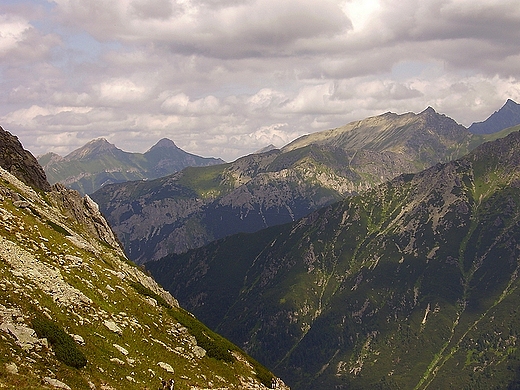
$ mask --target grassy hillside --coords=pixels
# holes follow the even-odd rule
[[[31,389],[55,388],[72,389],[157,389],[163,380],[175,379],[177,389],[229,388],[237,389],[270,388],[274,380],[280,390],[285,388],[282,382],[277,382],[271,373],[228,341],[207,328],[192,315],[179,307],[176,300],[156,284],[154,280],[126,259],[92,203],[59,186],[48,192],[34,191],[0,168],[0,387]]]

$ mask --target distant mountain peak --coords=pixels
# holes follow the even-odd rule
[[[149,152],[155,149],[164,148],[179,149],[175,143],[171,140],[167,138],[162,138],[162,139],[158,141],[155,145],[151,147],[148,151]]]
[[[299,138],[282,148],[284,152],[306,146],[312,143],[332,145],[347,150],[356,150],[361,149],[379,152],[394,152],[407,155],[409,159],[421,156],[421,148],[425,145],[426,137],[434,137],[429,142],[435,142],[439,157],[452,146],[447,144],[459,143],[468,133],[466,128],[444,114],[439,114],[432,107],[428,107],[418,114],[411,112],[400,114],[390,112],[380,115],[353,122],[339,128],[313,133]],[[442,159],[448,158],[445,155]]]
[[[100,138],[94,139],[85,145],[85,147],[92,147],[96,148],[100,150],[104,150],[117,149],[117,147],[106,139],[107,138]]]
[[[54,152],[48,152],[48,153],[36,157],[38,161],[42,166],[52,161],[54,162],[63,161],[64,159],[63,157],[58,154]]]
[[[520,124],[520,105],[511,99],[507,99],[506,103],[497,111],[496,111],[489,117],[485,121],[473,123],[468,129],[471,132],[475,134],[491,134],[516,125]]]
[[[269,152],[273,150],[277,150],[278,149],[275,145],[271,144],[268,145],[254,152],[254,154],[259,154]]]
[[[123,151],[103,138],[96,138],[62,158],[56,155],[47,154],[41,157],[40,162],[47,174],[51,183],[61,183],[84,194],[91,194],[103,186],[110,184],[133,180],[152,179],[172,174],[190,166],[202,166],[220,164],[225,161],[218,159],[201,157],[184,151],[175,145],[172,140],[165,138],[161,139],[145,153],[135,153]]]
[[[419,114],[437,114],[437,113],[433,107],[429,106]]]
[[[69,154],[65,157],[67,160],[82,159],[97,155],[99,153],[103,153],[108,151],[112,151],[119,150],[115,145],[110,143],[107,139],[103,138],[97,138],[92,140],[83,146],[75,150]]]
[[[106,138],[102,137],[91,140],[83,147],[88,146],[108,146],[115,147],[115,145],[111,144]]]

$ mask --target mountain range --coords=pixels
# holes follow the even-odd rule
[[[147,268],[165,288],[174,293],[181,305],[194,313],[213,329],[221,332],[269,367],[295,389],[491,389],[516,389],[520,387],[520,312],[518,308],[520,297],[520,133],[518,127],[506,137],[482,144],[463,157],[450,162],[438,163],[419,173],[408,173],[314,212],[295,222],[268,228],[252,234],[236,234],[182,254],[172,254],[158,261],[146,263]]]
[[[149,276],[127,259],[112,231],[93,200],[59,184],[50,185],[36,158],[23,148],[16,137],[0,127],[0,388],[81,390],[152,389],[163,388],[161,382],[175,379],[175,389],[198,390],[213,388],[237,389],[288,389],[281,380],[237,347],[199,322],[192,314],[179,307],[178,302]]]
[[[446,162],[464,155],[482,142],[502,136],[510,130],[488,135],[475,135],[449,117],[438,113],[431,107],[418,114],[412,113],[400,114],[388,113],[354,122],[339,128],[316,133],[300,138],[282,148],[243,157],[231,163],[197,168],[191,167],[172,175],[154,180],[122,183],[105,186],[91,195],[98,204],[122,243],[130,259],[140,264],[158,259],[170,253],[182,253],[189,249],[202,246],[214,240],[239,232],[254,232],[267,227],[294,221],[313,211],[351,195],[358,193],[404,173],[417,172],[439,162]]]
[[[200,157],[186,152],[176,146],[174,142],[165,138],[159,141],[145,153],[131,153],[123,151],[103,138],[95,139],[64,157],[51,152],[39,157],[38,161],[42,165],[51,184],[59,182],[70,188],[77,190],[82,194],[89,194],[107,184],[124,182],[133,180],[152,179],[168,175],[181,170],[189,166],[205,166],[224,163],[222,159]]]

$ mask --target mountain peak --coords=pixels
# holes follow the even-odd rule
[[[433,107],[429,106],[419,114],[437,114],[437,113]]]
[[[178,149],[178,148],[175,143],[171,140],[167,138],[162,138],[162,139],[158,141],[155,145],[151,147],[148,151],[149,152],[153,150],[161,148],[170,149]]]
[[[473,123],[468,129],[471,132],[475,134],[491,134],[516,125],[520,124],[520,105],[509,98],[506,102],[498,111],[496,111],[489,117],[485,121]]]
[[[188,153],[177,147],[174,142],[166,138],[161,139],[145,153],[129,152],[123,151],[103,138],[96,138],[62,158],[48,154],[40,157],[40,163],[45,170],[51,183],[61,183],[84,194],[91,194],[103,186],[119,182],[147,179],[154,179],[162,176],[166,176],[179,171],[189,166],[202,166],[219,164],[225,161],[213,158],[205,158]]]
[[[108,151],[114,151],[119,150],[115,145],[110,143],[104,138],[97,138],[92,140],[83,146],[75,150],[66,156],[65,159],[70,160],[77,159],[81,160],[82,159],[90,158],[100,153],[104,153]]]
[[[276,145],[270,144],[254,152],[254,154],[259,154],[268,152],[279,149],[275,146]]]
[[[361,149],[379,152],[393,152],[407,155],[409,159],[421,156],[420,150],[426,142],[424,134],[429,133],[428,137],[437,137],[435,141],[431,139],[429,140],[439,145],[438,152],[449,149],[453,143],[459,144],[462,138],[468,135],[466,129],[444,114],[439,114],[432,107],[428,107],[418,114],[412,112],[397,114],[391,112],[357,121],[335,129],[313,133],[299,138],[282,148],[284,152],[312,144],[331,145],[347,150],[357,150]],[[442,136],[442,140],[437,138]]]
[[[105,138],[101,137],[92,140],[85,145],[84,147],[108,149],[112,149],[116,148],[114,144],[112,144]]]

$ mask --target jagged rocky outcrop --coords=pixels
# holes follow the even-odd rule
[[[509,98],[503,106],[497,111],[496,111],[483,122],[475,122],[467,129],[474,134],[492,134],[507,128],[515,126],[520,124],[520,105]]]
[[[82,198],[78,192],[57,184],[45,192],[29,181],[27,185],[5,169],[0,168],[0,357],[0,387],[31,389],[51,388],[72,389],[131,389],[158,388],[163,380],[175,379],[177,389],[225,388],[230,389],[288,389],[283,382],[231,343],[208,329],[191,314],[180,308],[176,299],[156,283],[154,279],[128,260],[96,205],[88,196]],[[17,165],[24,172],[30,172],[24,165]]]
[[[177,147],[173,141],[164,138],[144,153],[131,153],[123,151],[103,138],[99,138],[91,141],[80,148],[63,157],[51,152],[39,157],[39,161],[42,165],[51,183],[60,183],[83,194],[91,194],[106,184],[145,179],[153,179],[171,174],[189,166],[206,166],[224,163],[222,159],[206,158],[188,153]]]
[[[256,233],[235,235],[183,254],[173,255],[146,265],[159,282],[176,296],[181,304],[272,368],[295,389],[440,388],[518,388],[520,381],[520,313],[517,308],[520,297],[520,168],[520,132],[516,131],[506,137],[480,146],[463,158],[435,166],[416,174],[405,174],[365,192],[314,212],[294,223],[266,229]]]
[[[313,134],[298,139],[281,149],[243,157],[232,163],[209,167],[186,169],[174,175],[152,181],[125,183],[106,186],[92,195],[121,241],[130,258],[138,263],[155,260],[169,253],[181,253],[191,248],[199,247],[211,241],[239,232],[254,232],[267,227],[294,221],[317,209],[391,179],[403,173],[416,172],[439,162],[445,162],[463,155],[485,140],[484,136],[473,135],[455,121],[429,108],[418,114],[408,113],[400,115],[388,113],[349,124],[343,127]]]
[[[72,220],[76,222],[91,235],[101,240],[120,252],[121,255],[125,255],[116,237],[108,223],[99,211],[99,207],[88,195],[82,196],[77,191],[69,189],[59,183],[52,186],[52,190],[49,195],[64,214]]]
[[[23,148],[17,137],[0,127],[0,166],[20,179],[26,184],[44,191],[50,191],[51,187],[47,180],[45,172],[32,154]]]

